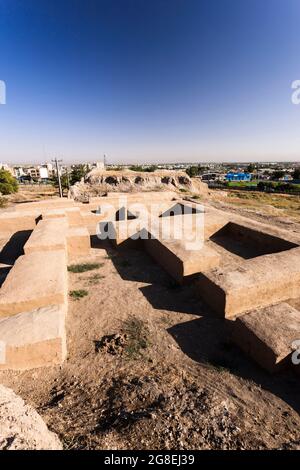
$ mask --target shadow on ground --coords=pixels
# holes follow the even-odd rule
[[[231,341],[231,335],[232,321],[222,319],[212,316],[206,316],[201,318],[183,323],[173,326],[167,330],[176,341],[183,352],[196,362],[209,364],[220,370],[227,370],[231,373],[244,379],[253,381],[257,385],[281,398],[300,414],[300,397],[298,392],[299,388],[299,379],[294,372],[290,370],[274,375],[269,374],[257,365],[252,359],[247,356],[236,346]]]
[[[148,254],[142,251],[134,249],[124,249],[114,251],[110,256],[115,268],[123,280],[144,283],[159,286],[163,286],[168,287],[174,284],[172,280],[168,274],[150,258]]]
[[[297,392],[299,385],[299,377],[295,376],[293,370],[272,376],[262,369],[231,342],[231,336],[232,322],[218,317],[197,297],[194,285],[178,286],[166,272],[160,267],[145,253],[139,250],[117,250],[112,247],[109,242],[94,241],[94,246],[104,248],[122,279],[149,284],[139,288],[142,293],[154,309],[172,312],[190,314],[199,316],[200,318],[174,325],[166,330],[173,337],[183,352],[194,361],[200,364],[208,364],[220,370],[227,370],[234,375],[253,382],[257,385],[279,397],[300,413],[300,396]]]
[[[0,253],[0,264],[9,265],[0,268],[0,288],[5,280],[11,268],[15,262],[18,258],[20,256],[24,254],[24,246],[30,236],[32,232],[31,230],[26,230],[22,231],[19,231],[14,234],[11,237],[3,247]]]
[[[153,284],[141,287],[140,290],[154,309],[163,310],[202,316],[207,315],[207,309],[204,305],[195,295],[195,289],[193,285],[182,286],[178,286],[172,279],[168,279],[169,282],[164,285],[158,284]]]
[[[4,268],[0,268],[0,289],[2,285],[3,284],[11,268],[12,267],[2,267]]]
[[[25,244],[29,238],[32,232],[31,230],[25,230],[23,231],[19,231],[14,234],[5,245],[2,249],[0,253],[0,263],[7,264],[13,264],[19,256],[25,253],[23,249]]]

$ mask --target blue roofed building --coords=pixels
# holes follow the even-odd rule
[[[230,172],[228,174],[227,172],[226,179],[228,181],[251,181],[251,175],[250,173],[236,172],[238,173]]]

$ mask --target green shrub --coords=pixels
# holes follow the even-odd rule
[[[0,208],[4,208],[7,204],[7,203],[6,199],[0,196]]]
[[[126,354],[129,359],[136,359],[142,356],[142,351],[146,349],[150,345],[149,336],[149,330],[145,323],[141,320],[133,316],[129,316],[127,320],[123,323],[123,331],[128,335],[128,341],[125,350]]]
[[[81,181],[82,177],[83,179],[89,171],[89,169],[87,165],[83,164],[73,165],[72,170],[70,176],[70,184],[73,185],[77,182]]]
[[[152,165],[148,167],[145,167],[137,165],[134,165],[129,168],[131,171],[140,172],[153,172],[158,169],[156,165]]]
[[[81,273],[97,269],[103,266],[103,264],[101,263],[85,263],[81,264],[76,264],[68,266],[68,271],[74,273]]]
[[[6,195],[17,192],[18,190],[18,185],[17,180],[13,177],[9,171],[2,169],[0,169],[0,193],[4,195]]]
[[[87,279],[86,280],[90,285],[94,285],[98,284],[100,280],[105,278],[105,276],[99,274],[95,274],[91,276]]]
[[[88,291],[87,291],[83,289],[78,289],[80,290],[73,290],[69,292],[70,297],[74,300],[78,300],[88,295]]]

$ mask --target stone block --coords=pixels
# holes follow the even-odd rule
[[[155,261],[163,267],[177,282],[181,284],[190,277],[200,272],[205,272],[219,265],[220,263],[220,255],[210,248],[204,245],[198,250],[187,250],[184,241],[178,240],[161,240],[150,238],[143,241],[145,249]]]
[[[88,255],[90,251],[90,235],[88,229],[85,227],[72,227],[68,229],[66,238],[67,242],[67,248],[68,256],[77,256]]]
[[[247,354],[251,357],[262,367],[271,373],[273,373],[283,368],[291,365],[291,355],[293,351],[292,342],[300,339],[300,312],[286,303],[280,303],[261,309],[256,309],[239,317],[233,324],[233,341]]]
[[[233,270],[229,268],[225,269],[217,269],[208,273],[202,274],[197,282],[198,293],[215,312],[224,317],[231,318],[238,316],[248,311],[256,308],[260,308],[287,300],[299,297],[300,285],[300,248],[294,248],[290,250],[278,253],[261,256],[241,262],[241,266]]]
[[[82,227],[83,225],[83,218],[80,209],[76,207],[68,209],[65,210],[69,226],[70,227]]]
[[[29,212],[11,211],[13,212],[7,212],[0,214],[0,230],[4,232],[4,231],[10,233],[14,233],[18,231],[29,230],[33,230],[37,224],[38,213],[33,211]]]
[[[62,218],[52,218],[44,220],[40,220],[26,243],[24,247],[24,253],[27,254],[35,252],[55,251],[63,249],[66,249],[66,240],[65,240],[67,228],[68,227],[66,219]]]
[[[67,282],[67,266],[65,250],[53,251],[35,252],[21,256],[17,260],[7,276],[0,290],[0,317],[7,317],[21,312],[28,311],[51,305],[64,304],[67,302],[68,287]]]
[[[66,307],[63,305],[52,305],[31,311],[20,313],[11,317],[4,318],[0,320],[0,370],[6,369],[15,370],[25,370],[37,367],[49,366],[63,363],[66,356],[66,340],[65,325]]]

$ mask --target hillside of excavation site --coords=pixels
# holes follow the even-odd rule
[[[17,196],[8,199],[0,211],[0,385],[9,388],[43,419],[50,433],[49,441],[40,442],[34,437],[26,448],[110,449],[300,449],[300,425],[299,370],[291,359],[294,352],[293,342],[300,338],[300,197],[249,192],[208,190],[205,186],[182,187],[169,181],[165,186],[140,190],[136,187],[125,193],[111,191],[85,195],[85,199],[59,198],[51,188],[21,188]],[[161,233],[167,223],[175,224],[188,217],[190,221],[189,230],[195,234],[200,223],[204,224],[203,247],[190,251],[185,239],[164,239]],[[153,226],[147,226],[147,216],[153,203],[156,209]],[[2,448],[14,448],[9,438],[0,441]],[[141,233],[155,236],[142,239],[131,236]],[[114,235],[106,239],[99,235],[107,230]],[[0,430],[4,403],[0,399]],[[123,233],[126,223],[130,226],[129,233]],[[43,422],[35,433],[41,433]]]

